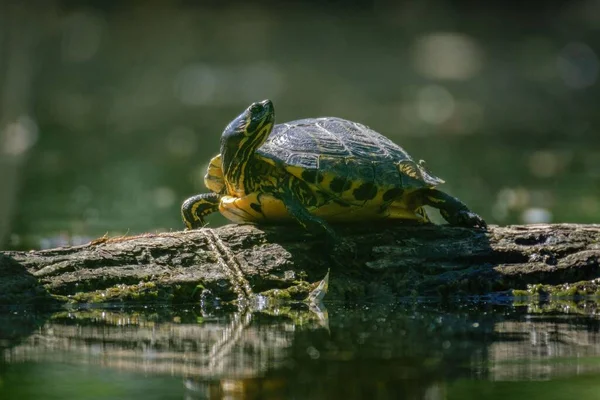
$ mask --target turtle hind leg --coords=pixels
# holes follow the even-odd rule
[[[200,228],[205,225],[204,217],[212,213],[219,211],[220,197],[217,193],[211,192],[196,195],[185,200],[181,208],[181,213],[183,221],[188,229],[195,229]]]
[[[422,191],[422,198],[423,204],[439,209],[441,215],[451,225],[473,228],[479,228],[486,229],[488,224],[477,214],[473,212],[463,203],[458,199],[443,192],[436,189],[426,189]]]
[[[424,207],[419,207],[414,210],[415,216],[416,214],[419,218],[418,222],[425,224],[430,224],[432,223]]]

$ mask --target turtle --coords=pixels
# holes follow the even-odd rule
[[[487,223],[458,199],[435,188],[445,182],[431,173],[423,161],[416,162],[405,150],[383,135],[362,124],[336,117],[307,118],[275,125],[275,113],[272,101],[266,100],[252,104],[236,118],[227,125],[221,136],[220,153],[211,159],[204,181],[210,192],[196,195],[184,201],[181,210],[183,220],[188,230],[205,226],[205,216],[218,211],[233,223],[278,224],[295,221],[311,233],[322,235],[336,242],[339,238],[330,223],[343,222],[367,222],[385,219],[431,223],[424,206],[436,207],[450,225],[486,230]]]

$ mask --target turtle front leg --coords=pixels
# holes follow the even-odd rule
[[[285,192],[273,195],[281,200],[290,216],[305,229],[316,236],[324,236],[333,243],[340,243],[340,238],[326,221],[316,216],[312,215],[296,197],[291,193]]]
[[[311,214],[293,194],[289,192],[276,195],[284,204],[289,215],[291,215],[301,226],[312,234],[318,237],[324,237],[331,252],[333,262],[341,267],[345,267],[345,262],[356,258],[357,251],[355,244],[337,235],[333,228],[323,219]]]
[[[473,228],[479,228],[486,229],[488,224],[477,214],[473,212],[463,203],[458,199],[443,192],[436,189],[424,189],[422,192],[422,198],[423,204],[439,209],[441,215],[451,225]]]
[[[212,213],[219,211],[220,197],[217,193],[212,192],[210,193],[204,193],[189,198],[183,202],[181,209],[181,213],[183,221],[188,229],[195,229],[203,227],[205,224],[204,217]]]

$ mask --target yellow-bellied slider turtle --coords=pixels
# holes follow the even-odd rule
[[[397,219],[429,222],[423,206],[428,205],[439,209],[442,216],[452,225],[485,229],[486,224],[482,218],[468,209],[461,201],[434,188],[444,181],[429,173],[422,162],[417,163],[400,147],[382,135],[361,124],[334,117],[310,118],[274,125],[274,109],[271,101],[265,100],[251,105],[225,128],[221,140],[221,153],[211,160],[204,183],[211,192],[197,195],[186,200],[182,206],[182,218],[189,229],[202,227],[206,215],[218,211],[234,223],[276,223],[293,219],[311,232],[336,237],[328,221],[370,221],[378,219]]]

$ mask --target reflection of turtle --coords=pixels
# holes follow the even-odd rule
[[[311,232],[327,234],[330,238],[336,236],[326,221],[372,221],[378,219],[395,219],[429,221],[423,206],[428,205],[439,209],[443,217],[452,225],[486,228],[486,223],[457,199],[433,188],[444,182],[427,171],[423,162],[417,163],[399,146],[364,125],[333,117],[307,119],[274,125],[274,109],[270,100],[253,104],[226,127],[221,138],[221,153],[211,160],[204,183],[213,192],[193,196],[182,204],[183,221],[191,229],[203,226],[205,215],[218,211],[231,221],[238,223],[264,223],[294,220]]]

